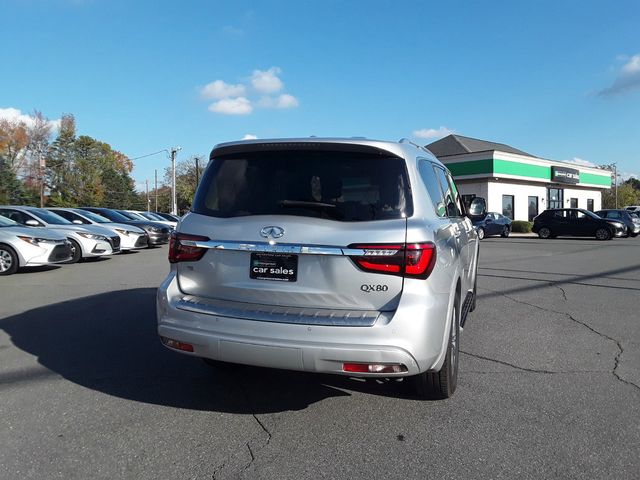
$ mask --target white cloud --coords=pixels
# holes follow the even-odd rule
[[[258,138],[256,135],[250,134],[245,134],[242,138],[242,140],[254,140]]]
[[[443,126],[437,129],[427,128],[413,131],[413,136],[418,138],[427,139],[432,139],[441,138],[454,133],[454,130],[448,128]]]
[[[284,109],[293,108],[299,106],[299,102],[297,98],[289,94],[282,94],[277,97],[262,96],[258,102],[257,101],[257,106],[264,108]]]
[[[598,95],[605,96],[611,96],[628,92],[636,89],[640,89],[640,54],[637,54],[630,57],[627,62],[622,66],[618,75],[611,86],[600,91]]]
[[[13,122],[22,122],[29,128],[33,127],[35,123],[35,119],[30,115],[21,113],[21,110],[9,107],[10,108],[0,108],[0,119],[4,119]],[[49,120],[48,122],[52,130],[53,131],[57,131],[60,126],[60,118],[55,120]]]
[[[256,69],[244,83],[230,84],[220,79],[211,82],[200,88],[201,98],[208,100],[218,100],[208,106],[209,110],[216,113],[235,115],[246,115],[252,113],[255,107],[274,109],[288,109],[298,107],[300,102],[296,97],[288,93],[283,92],[284,84],[279,76],[283,71],[278,67],[272,67],[264,71]]]
[[[253,111],[253,107],[248,99],[244,97],[238,97],[236,98],[228,98],[222,99],[209,105],[208,109],[213,112],[228,115],[245,115],[249,114]]]
[[[565,160],[565,162],[570,163],[572,163],[580,166],[593,167],[598,167],[596,164],[590,161],[582,159],[578,157],[574,157],[573,159],[569,160]]]
[[[241,84],[232,85],[220,80],[216,80],[204,86],[201,90],[202,97],[206,99],[221,99],[244,96],[247,88]]]
[[[284,87],[283,81],[277,76],[282,73],[280,67],[272,67],[266,71],[256,70],[253,71],[251,79],[251,84],[253,85],[254,89],[261,93],[266,94],[276,93]]]

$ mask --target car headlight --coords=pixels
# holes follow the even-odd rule
[[[18,236],[18,238],[26,242],[35,246],[39,246],[40,243],[49,241],[49,240],[41,238],[26,236]]]
[[[104,235],[95,234],[83,232],[75,232],[77,233],[81,236],[85,238],[90,239],[102,241],[107,241],[107,237],[103,236]]]
[[[133,233],[129,231],[128,230],[116,228],[115,231],[119,234],[126,236],[127,236]]]
[[[161,231],[161,229],[157,227],[151,226],[149,226],[149,230],[155,233],[157,233]]]

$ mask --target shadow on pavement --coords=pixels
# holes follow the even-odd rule
[[[155,288],[139,288],[96,295],[42,307],[0,320],[0,328],[6,332],[15,346],[37,357],[40,364],[52,372],[30,371],[0,374],[0,383],[47,381],[58,375],[79,385],[117,397],[142,402],[179,408],[237,413],[268,413],[301,409],[329,397],[350,396],[343,389],[355,390],[383,396],[410,397],[401,382],[379,381],[365,382],[343,377],[237,366],[213,368],[198,359],[169,351],[160,344],[156,332],[155,305]]]

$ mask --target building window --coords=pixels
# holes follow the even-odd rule
[[[538,215],[539,210],[538,209],[538,197],[536,196],[529,196],[528,199],[528,220],[533,222],[533,218]]]
[[[563,190],[556,188],[549,188],[548,193],[548,208],[553,209],[564,208],[563,201]]]
[[[592,199],[587,199],[587,210],[592,211],[593,213],[594,209],[594,200]]]
[[[578,208],[578,199],[576,198],[570,198],[570,208]]]
[[[512,220],[514,219],[514,195],[502,195],[502,214]]]

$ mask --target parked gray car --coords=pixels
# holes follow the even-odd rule
[[[170,272],[157,293],[158,334],[166,347],[208,360],[295,370],[368,377],[411,377],[421,398],[447,398],[455,392],[457,381],[460,333],[468,312],[474,309],[479,241],[448,170],[428,151],[405,140],[396,143],[370,140],[309,138],[224,143],[214,148],[190,211],[182,219],[170,243]]]

